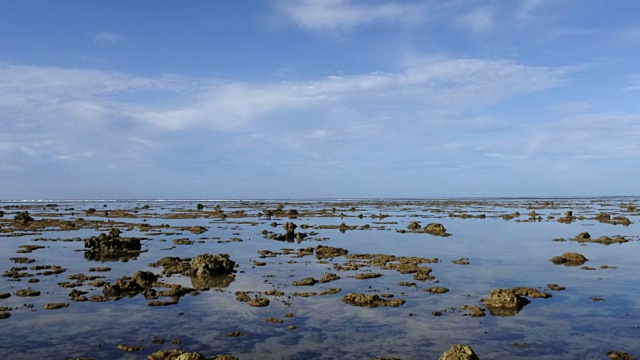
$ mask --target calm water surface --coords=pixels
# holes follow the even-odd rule
[[[204,210],[196,210],[197,201],[0,202],[0,270],[24,266],[34,275],[33,265],[60,265],[65,273],[12,279],[6,276],[0,278],[0,293],[12,294],[0,303],[12,316],[0,321],[0,354],[7,359],[68,359],[84,357],[96,359],[140,359],[157,350],[179,348],[208,355],[229,354],[242,359],[370,359],[383,356],[405,359],[434,359],[456,342],[470,345],[481,358],[606,359],[608,351],[625,351],[640,357],[639,247],[637,225],[640,218],[640,198],[598,198],[594,199],[494,199],[291,201],[203,201]],[[227,253],[238,265],[235,277],[195,296],[186,294],[175,306],[151,307],[142,295],[108,302],[75,302],[68,299],[71,289],[58,286],[73,274],[102,275],[108,283],[142,270],[160,274],[161,270],[148,265],[166,256],[191,257],[205,253]],[[346,263],[344,256],[321,261],[314,256],[297,257],[293,254],[260,259],[259,250],[301,249],[320,245],[344,248],[351,254],[381,254],[438,258],[438,263],[422,264],[433,269],[431,281],[415,281],[411,275],[369,266],[355,271],[334,270],[333,265]],[[462,305],[479,305],[493,288],[534,287],[553,295],[548,299],[534,299],[514,316],[471,317],[459,309]],[[82,239],[107,232],[112,227],[120,228],[124,237],[143,237],[143,252],[123,261],[99,261],[87,259]],[[351,292],[394,295],[407,301],[400,307],[363,308],[342,303],[343,296]],[[30,229],[14,229],[13,216],[25,210],[36,220],[92,221],[90,226],[64,231],[58,226]],[[310,227],[296,230],[313,234],[301,241],[288,243],[265,238],[262,231],[285,232],[281,225],[288,221]],[[565,252],[579,252],[590,260],[585,264],[595,271],[553,264],[549,259]],[[621,235],[630,241],[622,244],[584,244],[571,240],[584,231],[593,237]],[[443,224],[452,236],[444,237],[406,230],[409,223],[416,221],[422,226],[434,222]],[[268,307],[257,308],[236,300],[236,291],[251,291],[272,301]],[[318,279],[331,271],[342,278],[329,283],[300,287],[290,283],[311,276]],[[600,222],[594,217],[602,212],[628,218],[633,224],[626,226]],[[311,297],[292,296],[293,292],[318,291],[340,287],[340,293]],[[280,205],[285,212],[295,208],[300,216],[263,216],[266,209],[274,210]],[[161,280],[193,287],[191,278],[176,275]],[[42,295],[35,297],[16,297],[17,289],[38,289]],[[382,277],[360,281],[353,276],[364,271],[382,273]],[[127,353],[116,349],[119,343],[145,347],[142,351]],[[16,254],[22,244],[46,246],[31,253]],[[68,302],[70,306],[56,310],[43,310],[45,303]],[[445,294],[431,294],[423,290],[437,285],[450,289]],[[36,260],[32,264],[18,264],[9,259],[22,256]],[[569,211],[577,218],[569,224],[556,221]],[[77,289],[100,295],[103,290],[86,284]],[[567,287],[565,291],[551,291],[545,288],[551,282]],[[201,225],[207,230],[199,235],[185,229]],[[111,267],[111,272],[88,272],[91,267]],[[195,240],[191,245],[174,245],[176,239]],[[456,265],[450,261],[468,257],[469,265]],[[264,321],[270,316],[285,320],[281,325]],[[284,292],[284,296],[260,295],[274,289]],[[342,223],[357,229],[341,231],[335,227]],[[401,281],[416,282],[416,287],[399,287]],[[517,211],[521,215],[508,220],[500,217]],[[164,344],[152,344],[153,337],[167,339]],[[228,333],[241,330],[243,337],[228,337]],[[485,218],[461,218],[462,213]],[[254,266],[254,261],[266,262],[266,266]],[[26,282],[35,277],[38,283]]]

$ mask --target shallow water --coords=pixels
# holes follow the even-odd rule
[[[0,354],[9,359],[53,358],[140,359],[159,349],[179,348],[208,355],[229,354],[244,359],[356,359],[384,357],[407,359],[435,359],[456,342],[470,345],[481,358],[604,359],[609,351],[625,351],[640,356],[640,302],[637,298],[640,264],[637,260],[638,246],[639,198],[596,198],[592,199],[490,199],[291,201],[207,201],[202,212],[196,210],[197,201],[56,202],[56,206],[33,202],[0,202],[4,215],[0,220],[0,268],[3,272],[15,266],[30,268],[35,265],[60,265],[67,271],[56,275],[0,279],[0,293],[12,293],[10,298],[0,300],[0,307],[10,307],[11,318],[0,320]],[[147,266],[165,256],[191,257],[204,253],[227,253],[238,265],[235,278],[194,296],[184,295],[175,306],[151,307],[142,295],[107,302],[73,302],[68,295],[71,289],[57,286],[71,274],[102,275],[108,283],[142,270],[160,274],[162,269]],[[369,266],[355,271],[334,270],[333,265],[348,262],[343,256],[320,261],[314,256],[297,257],[293,254],[259,258],[258,250],[301,249],[320,245],[344,248],[351,254],[381,254],[438,258],[440,262],[420,265],[432,268],[433,281],[415,281],[411,275]],[[534,287],[553,295],[548,299],[534,299],[514,316],[471,317],[459,309],[462,305],[479,305],[492,289],[517,286]],[[82,239],[107,232],[112,226],[121,229],[124,237],[143,237],[142,252],[122,261],[100,261],[87,259]],[[390,293],[407,301],[400,307],[363,308],[344,303],[341,298],[350,292],[382,294]],[[59,226],[16,228],[12,219],[20,211],[28,211],[37,223],[47,219],[76,222],[83,217],[85,226],[75,230],[62,230]],[[263,230],[284,233],[282,224],[289,221],[310,226],[296,231],[317,233],[300,242],[284,242],[264,238]],[[567,252],[580,252],[590,260],[585,264],[595,270],[553,264],[549,258]],[[443,237],[403,230],[412,222],[443,224],[451,236]],[[630,241],[620,244],[579,243],[570,239],[587,230],[592,237],[621,235]],[[268,307],[256,308],[236,300],[235,291],[252,291],[271,300]],[[292,282],[311,276],[317,279],[329,272],[338,274],[342,279],[312,286],[292,286]],[[626,226],[599,222],[594,218],[600,211],[627,217],[633,224]],[[285,211],[296,208],[300,216],[267,218],[262,213],[281,204]],[[333,287],[342,289],[336,294],[309,297],[291,296],[295,292],[319,292]],[[191,287],[195,285],[189,277],[174,275],[160,280]],[[15,292],[26,287],[42,291],[39,297],[18,297]],[[142,345],[144,350],[128,353],[117,349],[117,344]],[[45,303],[68,302],[70,307],[54,310],[43,310]],[[383,276],[360,281],[353,276],[363,272],[378,272]],[[20,245],[44,245],[31,253],[17,254]],[[450,289],[445,294],[431,294],[423,290],[437,285]],[[556,221],[571,209],[576,219],[568,224]],[[9,259],[21,256],[37,260],[29,264],[17,264]],[[85,284],[77,288],[100,295],[103,289]],[[358,229],[342,231],[322,225],[339,226],[342,222]],[[564,291],[544,290],[550,282],[567,287]],[[274,289],[285,292],[285,296],[267,296],[262,293]],[[197,235],[186,229],[202,225],[207,231]],[[195,240],[192,245],[175,245],[174,239]],[[108,272],[89,272],[89,267],[112,267]],[[460,214],[485,214],[485,218],[459,218]],[[469,265],[456,265],[450,261],[468,257]],[[519,211],[520,215],[507,221],[499,216]],[[282,325],[265,322],[268,317],[282,318]],[[163,344],[152,344],[153,336],[168,340]],[[398,286],[401,281],[415,282],[417,287]],[[228,337],[228,333],[241,330],[243,337]],[[526,215],[535,209],[538,219]],[[254,261],[266,262],[266,266],[254,266]],[[38,277],[39,283],[26,282]],[[604,270],[601,265],[616,266]]]

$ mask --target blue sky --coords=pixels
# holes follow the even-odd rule
[[[368,0],[117,1],[0,1],[0,199],[159,198],[260,198],[637,195],[640,167],[640,1],[533,0],[514,1]]]

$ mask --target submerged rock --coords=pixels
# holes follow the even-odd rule
[[[453,345],[450,349],[444,352],[438,360],[479,360],[478,357],[470,346],[459,344]]]

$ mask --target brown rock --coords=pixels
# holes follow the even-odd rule
[[[228,274],[233,273],[235,266],[235,262],[230,259],[228,254],[220,254],[216,255],[206,254],[195,256],[191,261],[191,271],[194,276],[210,276]]]
[[[439,294],[446,293],[450,290],[448,288],[442,287],[433,287],[425,289],[425,291],[430,293],[433,294]]]
[[[270,301],[269,299],[265,298],[256,298],[252,299],[247,302],[250,306],[257,307],[265,307],[269,305]]]
[[[134,352],[143,350],[145,348],[142,346],[132,346],[124,344],[120,344],[116,346],[119,350],[127,352]]]
[[[449,236],[451,235],[446,232],[446,228],[441,224],[437,223],[429,223],[424,229],[425,232],[428,233],[432,235],[441,236],[446,237],[444,236]]]
[[[502,289],[498,288],[491,291],[488,298],[483,302],[492,315],[503,316],[509,316],[517,314],[522,308],[530,302],[530,301],[523,297],[516,294],[516,292],[512,289]]]
[[[348,251],[345,249],[334,247],[320,245],[315,248],[316,256],[318,259],[331,258],[335,257],[344,256],[348,254]]]
[[[633,356],[626,352],[613,352],[613,351],[607,353],[608,358],[614,360],[635,360],[635,358]]]
[[[453,346],[448,350],[443,353],[439,359],[440,360],[479,360],[478,356],[475,353],[471,347],[466,345],[457,344]]]
[[[560,264],[568,266],[579,266],[584,264],[588,259],[581,254],[573,252],[566,252],[561,255],[553,257],[551,260],[556,265]]]
[[[44,305],[44,309],[51,310],[63,308],[69,306],[69,303],[47,303],[49,304]]]
[[[547,287],[551,290],[555,291],[559,291],[566,290],[566,288],[557,284],[554,284],[552,283],[547,285]]]
[[[16,291],[16,295],[22,297],[29,297],[40,296],[40,291],[35,290],[31,289],[22,289]]]
[[[348,304],[357,306],[370,307],[374,308],[380,306],[387,306],[396,307],[404,304],[406,300],[402,299],[389,299],[389,300],[380,298],[378,295],[350,293],[343,297],[342,301]]]
[[[312,286],[319,281],[317,281],[317,280],[312,277],[308,277],[296,282],[293,282],[292,285],[295,286]]]

